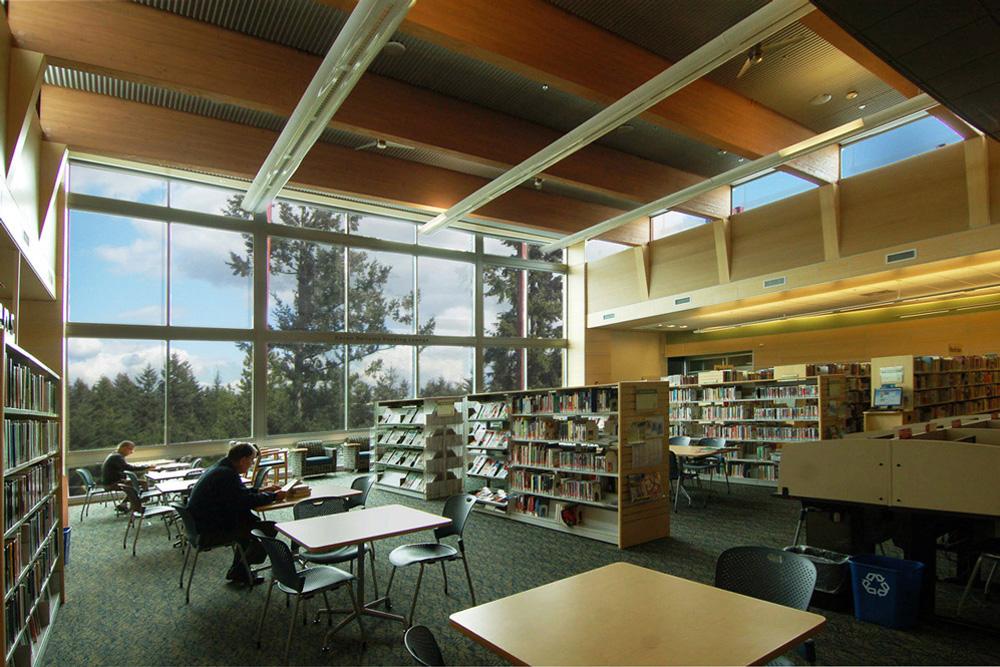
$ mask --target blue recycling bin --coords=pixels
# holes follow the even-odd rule
[[[68,565],[69,561],[71,534],[72,528],[67,526],[63,528],[64,551],[64,565]]]
[[[855,606],[855,614],[858,619],[897,629],[905,629],[911,627],[917,619],[924,564],[919,562],[871,554],[860,554],[850,558]]]

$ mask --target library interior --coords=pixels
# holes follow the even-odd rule
[[[0,338],[4,626],[1,665],[445,665],[1000,664],[1000,393],[1000,2],[996,0],[728,0],[715,2],[563,0],[5,0],[0,45]],[[223,515],[241,523],[210,530]]]

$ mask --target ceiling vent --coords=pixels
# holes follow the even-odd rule
[[[917,249],[910,249],[908,250],[887,254],[886,257],[885,263],[888,264],[906,261],[914,259],[917,257]]]
[[[684,297],[676,298],[674,301],[675,305],[683,305],[687,304],[691,302],[691,296],[686,296]]]
[[[610,320],[615,318],[615,313],[607,313],[609,314],[604,314],[602,317],[603,320]]]
[[[763,282],[763,287],[766,289],[783,286],[786,285],[787,281],[785,275],[777,278],[768,279]]]
[[[876,291],[860,293],[860,296],[868,297],[872,298],[876,297],[892,295],[896,293],[891,290],[878,290]]]

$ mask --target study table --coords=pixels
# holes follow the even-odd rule
[[[164,480],[157,482],[153,485],[155,489],[163,495],[167,495],[175,493],[180,493],[188,490],[196,484],[198,480],[197,478],[175,478]]]
[[[202,472],[202,469],[198,468],[185,468],[183,469],[159,471],[154,470],[146,473],[146,477],[149,481],[154,483],[171,479],[176,479],[183,478],[188,474],[194,472]]]
[[[736,452],[739,448],[730,446],[717,448],[714,447],[670,445],[669,448],[679,459],[692,459],[694,460],[706,458],[727,452]]]
[[[400,505],[394,504],[299,520],[276,523],[276,529],[309,551],[324,552],[351,545],[357,545],[358,604],[362,614],[406,622],[404,617],[371,608],[387,600],[383,598],[365,603],[365,587],[364,546],[366,542],[440,527],[452,523],[449,518]],[[345,621],[350,620],[353,610],[326,610],[330,613],[348,612],[349,616]]]
[[[361,495],[363,491],[355,489],[333,485],[317,485],[319,486],[310,487],[311,491],[309,496],[296,497],[274,502],[266,505],[255,508],[254,511],[258,512],[262,514],[268,511],[291,507],[301,501],[310,499],[331,498],[347,498]]]
[[[615,563],[450,615],[450,625],[511,663],[521,665],[745,665],[764,664],[785,653],[826,627],[824,617],[752,598],[627,563]]]

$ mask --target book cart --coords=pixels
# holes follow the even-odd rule
[[[814,366],[802,364],[743,374],[737,371],[716,371],[699,374],[699,381],[671,387],[670,435],[688,435],[694,440],[703,437],[720,437],[741,450],[724,454],[731,482],[777,487],[782,443],[833,439],[843,437],[848,412],[846,381],[843,375],[804,375]]]
[[[467,489],[478,498],[474,510],[494,514],[508,514],[508,498],[510,412],[512,393],[475,393],[467,396],[465,409],[468,438],[467,452],[468,462],[466,471]]]
[[[61,395],[60,378],[43,364],[13,342],[10,333],[0,329],[3,341],[2,352],[3,395],[0,404],[3,420],[3,562],[2,566],[5,622],[3,631],[4,665],[23,667],[40,664],[61,602],[63,586],[62,465],[60,442],[61,419],[60,415]]]
[[[462,492],[465,464],[464,398],[460,397],[439,397],[381,401],[376,404],[376,419],[371,438],[374,445],[374,461],[378,477],[377,485],[382,489],[423,499],[443,498]]]

